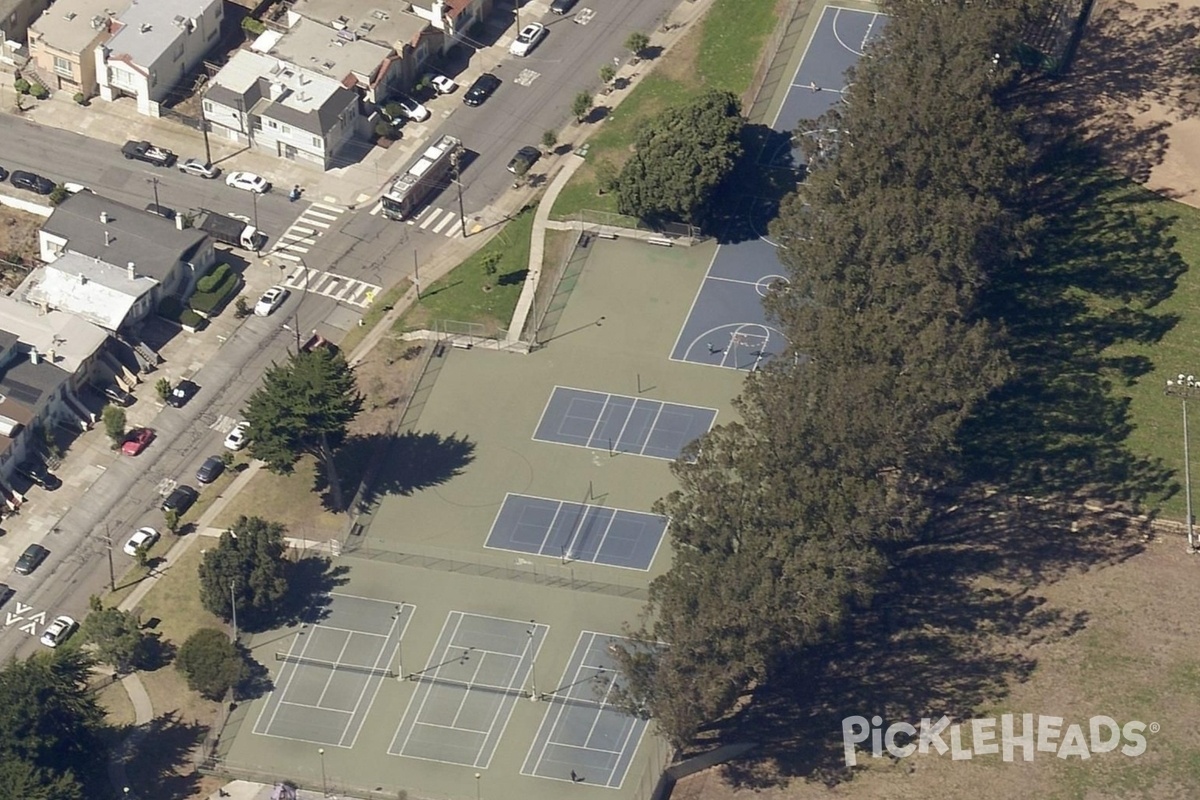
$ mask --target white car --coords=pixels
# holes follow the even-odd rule
[[[224,441],[224,447],[232,451],[239,451],[244,448],[249,439],[248,433],[249,425],[248,421],[241,421],[229,432]]]
[[[74,619],[64,614],[56,618],[46,629],[40,638],[42,644],[52,648],[56,647],[68,638],[77,629],[78,625]]]
[[[237,171],[229,174],[226,179],[226,184],[231,187],[255,192],[261,194],[269,191],[271,187],[271,183],[264,178],[253,173],[241,171]]]
[[[408,119],[417,122],[422,122],[428,120],[432,113],[422,104],[418,101],[405,95],[399,95],[394,101],[400,106],[403,114]]]
[[[281,305],[288,295],[288,291],[282,286],[276,285],[266,290],[257,302],[254,308],[254,314],[263,317],[269,316],[273,311]]]
[[[528,56],[548,33],[546,26],[536,22],[525,25],[510,46],[509,53],[514,56],[523,57]]]
[[[125,551],[125,555],[130,556],[136,556],[139,547],[145,547],[148,551],[158,540],[158,532],[152,528],[138,528],[121,549]]]
[[[439,95],[444,95],[453,93],[457,88],[456,82],[450,78],[440,74],[435,73],[431,73],[426,76],[429,83]]]

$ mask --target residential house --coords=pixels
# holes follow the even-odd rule
[[[494,0],[416,0],[411,7],[413,14],[426,20],[435,28],[445,34],[441,44],[442,52],[446,52],[466,38],[470,31],[490,14],[495,4]],[[503,4],[507,5],[508,0],[503,0]]]
[[[94,415],[79,398],[79,394],[92,392],[89,387],[99,370],[103,350],[109,338],[105,331],[73,315],[55,311],[45,312],[10,297],[0,296],[0,478],[8,480],[14,465],[27,457],[40,443],[32,438],[37,427],[50,428],[59,423],[74,427],[94,423]]]
[[[196,281],[213,267],[217,257],[211,237],[196,229],[181,229],[182,218],[173,221],[84,190],[70,196],[56,207],[39,232],[40,256],[44,262],[53,263],[69,251],[103,261],[134,274],[133,282],[127,288],[127,292],[135,292],[140,278],[149,278],[156,282],[146,299],[140,294],[128,312],[135,317],[148,312],[146,301],[153,308],[166,296],[175,296],[184,301],[193,293]]]
[[[135,261],[119,267],[95,257],[67,251],[50,264],[34,269],[13,294],[38,308],[57,310],[72,314],[113,333],[130,328],[153,311],[156,306],[156,292],[159,282],[150,276],[138,273]]]
[[[355,72],[356,81],[345,85],[357,87],[369,103],[382,104],[395,94],[415,84],[429,59],[439,52],[445,34],[415,11],[404,10],[398,5],[381,4],[378,0],[294,0],[291,9],[292,14],[317,24],[321,34],[304,34],[318,39],[313,49],[306,50],[302,44],[287,43],[288,32],[276,47],[281,48],[277,55],[298,65],[313,68],[324,61],[332,51],[366,41],[386,49],[385,56],[366,82]],[[329,75],[343,81],[347,75],[338,68],[337,59]],[[310,54],[325,58],[309,62]]]
[[[202,104],[204,116],[218,135],[289,160],[306,161],[327,169],[333,165],[336,157],[356,146],[365,148],[371,125],[358,94],[339,81],[314,71],[261,53],[240,49],[208,84]]]
[[[51,0],[0,0],[0,61],[15,66],[23,60],[22,45],[26,38],[29,27],[50,6]]]
[[[204,56],[216,45],[224,18],[224,0],[130,0],[130,5],[116,16],[112,24],[113,35],[95,52],[96,74],[101,98],[111,101],[123,96],[136,97],[139,113],[158,117],[160,105],[198,69]]]
[[[110,37],[111,9],[126,0],[57,0],[53,7],[32,23],[28,31],[30,61],[41,81],[48,83],[47,89],[80,92],[89,98],[98,93],[96,73],[96,53],[99,46]]]

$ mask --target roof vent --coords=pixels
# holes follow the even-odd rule
[[[79,273],[78,278],[81,285],[87,284],[88,280],[87,276],[83,273]]]
[[[144,34],[152,30],[152,25],[149,23],[142,23],[139,27],[140,32]]]
[[[128,279],[132,281],[136,279],[136,267],[135,262],[129,261],[127,264],[127,275]]]
[[[72,11],[65,14],[64,17],[67,21],[73,21],[77,17],[76,13]]]
[[[105,245],[106,247],[110,245],[111,241],[111,236],[110,231],[106,230],[104,231]]]
[[[99,221],[103,224],[107,224],[109,220],[108,215],[106,211],[101,211],[99,215]]]
[[[340,16],[331,22],[332,27],[339,31],[344,30],[348,27],[349,19],[344,16]]]

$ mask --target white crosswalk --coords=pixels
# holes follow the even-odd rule
[[[288,261],[297,262],[316,244],[316,240],[337,221],[346,209],[336,206],[318,202],[314,202],[309,205],[278,240],[269,255]]]
[[[311,269],[298,265],[283,282],[285,287],[333,298],[346,304],[365,308],[371,303],[380,290],[379,286],[333,273]]]
[[[417,226],[425,232],[444,236],[448,238],[462,238],[462,227],[459,223],[458,211],[428,207],[406,221],[407,224]],[[382,204],[378,203],[370,210],[369,215],[376,216],[381,212]]]

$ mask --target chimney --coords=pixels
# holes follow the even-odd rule
[[[174,219],[176,229],[181,231],[185,229],[185,222],[184,215],[177,213]]]
[[[127,264],[127,275],[129,280],[135,280],[136,278],[135,262],[129,261]]]
[[[106,230],[104,231],[105,245],[106,247],[110,245],[111,239],[110,231]]]
[[[56,350],[52,348],[47,351],[47,358],[49,363],[53,364],[56,360]]]
[[[100,222],[103,224],[107,224],[109,220],[108,215],[106,211],[101,211],[99,217]]]
[[[32,348],[30,352],[30,362],[35,365],[40,364],[40,357],[38,352],[36,348]]]

